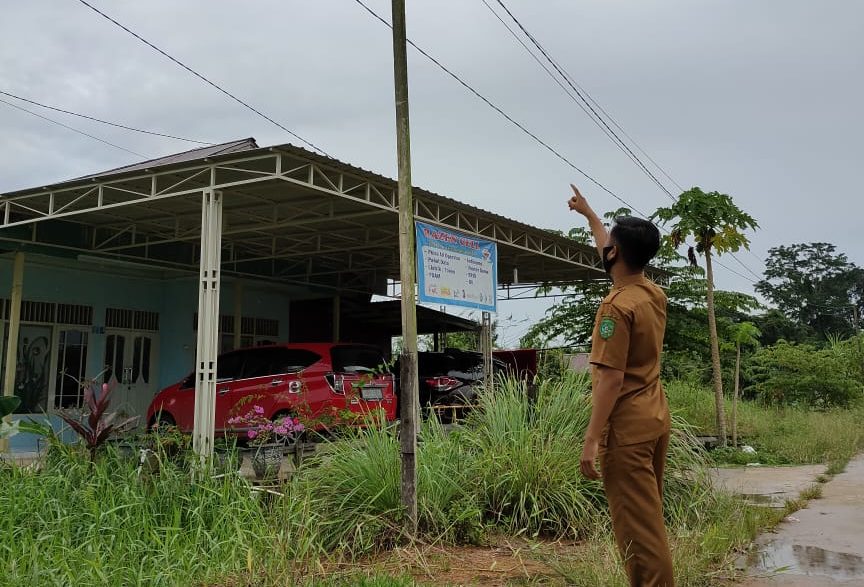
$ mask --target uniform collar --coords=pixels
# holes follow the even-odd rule
[[[613,288],[622,288],[631,285],[639,283],[644,283],[648,280],[643,273],[638,273],[636,274],[628,275],[620,278],[614,281]]]

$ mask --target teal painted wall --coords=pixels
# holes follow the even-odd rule
[[[23,294],[25,300],[89,305],[93,307],[94,327],[104,327],[106,308],[110,307],[159,312],[160,317],[158,389],[178,381],[193,369],[196,338],[193,323],[198,302],[197,277],[166,275],[144,269],[136,269],[126,266],[96,265],[29,254],[25,259]],[[314,297],[314,293],[303,289],[279,287],[268,284],[244,281],[242,310],[244,316],[279,320],[279,339],[287,342],[289,329],[289,303],[292,298]],[[103,370],[106,334],[90,333],[88,342],[87,375],[92,377]],[[5,256],[0,259],[0,298],[10,298],[12,272],[12,257]],[[234,283],[223,281],[220,299],[220,313],[234,314]],[[36,451],[35,439],[20,434],[9,443],[14,451]],[[5,352],[0,361],[5,361]]]

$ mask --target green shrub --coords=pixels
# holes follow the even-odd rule
[[[776,405],[804,405],[820,408],[827,408],[836,406],[847,407],[862,396],[862,380],[851,373],[848,359],[842,354],[831,349],[817,349],[809,344],[796,345],[782,341],[776,345],[760,349],[749,359],[747,367],[747,377],[751,384],[748,390],[754,392],[764,403]]]
[[[754,446],[758,455],[745,455],[739,451],[712,451],[711,456],[718,462],[739,464],[756,461],[765,464],[811,464],[844,461],[864,448],[864,429],[860,424],[864,419],[864,405],[858,403],[850,409],[811,410],[806,406],[765,405],[759,402],[742,401],[738,407],[739,435],[742,443]],[[673,414],[690,423],[699,433],[712,435],[715,429],[713,392],[708,387],[672,380],[665,387]],[[731,414],[731,401],[727,399],[726,414]]]

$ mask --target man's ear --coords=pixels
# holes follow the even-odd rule
[[[617,245],[613,245],[607,256],[608,259],[611,260],[617,259],[618,253],[619,255],[619,250]]]

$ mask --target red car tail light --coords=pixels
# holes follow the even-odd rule
[[[448,392],[462,385],[461,380],[446,376],[435,377],[426,379],[426,384],[436,392],[441,393]]]
[[[339,394],[345,394],[345,384],[343,375],[330,373],[325,376],[327,382],[333,392]]]

